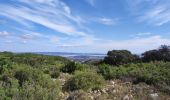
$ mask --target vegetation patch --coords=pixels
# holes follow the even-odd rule
[[[75,90],[79,90],[81,89],[86,91],[90,89],[97,89],[101,88],[104,84],[104,80],[103,77],[94,72],[78,72],[74,75],[76,76],[74,76],[69,80],[68,81],[65,85],[66,90],[74,91]]]
[[[85,65],[80,63],[75,62],[71,62],[65,65],[65,66],[61,68],[61,71],[65,73],[70,73],[70,74],[75,72],[77,70],[82,71],[86,71],[84,70],[88,69],[88,66]]]

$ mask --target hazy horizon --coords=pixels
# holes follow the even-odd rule
[[[75,0],[1,0],[0,3],[0,51],[23,52],[62,52],[85,53],[102,53],[106,54],[108,50],[119,49],[125,49],[129,50],[134,53],[139,54],[145,51],[158,48],[162,44],[170,45],[170,5],[169,0],[165,0],[161,1],[157,0],[109,0],[77,0],[75,3]]]

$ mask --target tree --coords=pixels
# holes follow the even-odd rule
[[[136,56],[133,55],[130,51],[126,50],[113,50],[108,52],[106,57],[104,58],[104,62],[107,64],[113,65],[117,65],[126,64],[134,61]]]
[[[147,51],[142,54],[142,59],[144,62],[157,61],[170,61],[170,46],[165,45],[161,45],[163,46],[159,46],[161,47],[158,49]]]
[[[160,49],[159,47],[159,52],[161,53],[161,57],[163,61],[170,61],[170,46],[166,45],[161,45]]]

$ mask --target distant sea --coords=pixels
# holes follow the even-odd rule
[[[82,62],[83,61],[92,60],[96,59],[94,60],[99,59],[103,59],[106,55],[107,54],[93,53],[75,53],[61,52],[36,52],[36,54],[40,54],[54,56],[60,56],[68,58],[72,60],[81,61]]]
[[[93,53],[75,53],[61,52],[36,52],[36,54],[41,54],[45,55],[58,56],[66,57],[79,56],[105,56],[105,54]]]

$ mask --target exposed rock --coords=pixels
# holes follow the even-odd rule
[[[70,94],[70,96],[65,100],[92,100],[90,99],[94,97],[91,96],[88,96],[88,94],[86,92],[82,91],[74,91],[74,92]]]
[[[67,81],[64,79],[58,79],[61,83],[62,87],[65,83]]]
[[[157,93],[152,93],[154,94],[149,94],[149,99],[154,100],[158,100],[159,97]]]
[[[92,92],[96,94],[97,92],[97,90],[95,90]]]
[[[95,99],[94,98],[93,96],[89,96],[91,100]]]
[[[113,89],[113,93],[116,93],[118,91],[114,90]]]
[[[115,85],[115,82],[113,81],[109,82],[113,85]]]
[[[124,84],[128,85],[132,84],[130,82],[125,82]]]
[[[131,98],[129,99],[133,99],[133,95],[128,96]]]
[[[126,94],[123,98],[123,100],[130,100],[130,97],[127,95]]]
[[[135,84],[119,81],[121,80],[116,80],[112,81],[107,81],[107,82],[103,88],[99,90],[93,90],[91,89],[87,91],[80,90],[74,91],[62,91],[64,92],[60,94],[60,97],[63,98],[58,100],[135,100],[133,99],[140,100],[168,100],[169,96],[163,95],[158,91],[156,91],[154,87],[149,86],[149,88],[147,84]],[[67,81],[68,77],[64,77],[64,79],[60,78],[59,79],[59,80],[61,83],[65,81]],[[66,76],[68,75],[63,74]],[[159,97],[158,95],[159,93]]]
[[[102,89],[101,92],[103,93],[107,93],[106,90],[107,89]]]
[[[56,81],[56,79],[54,78],[51,79],[54,81]]]

